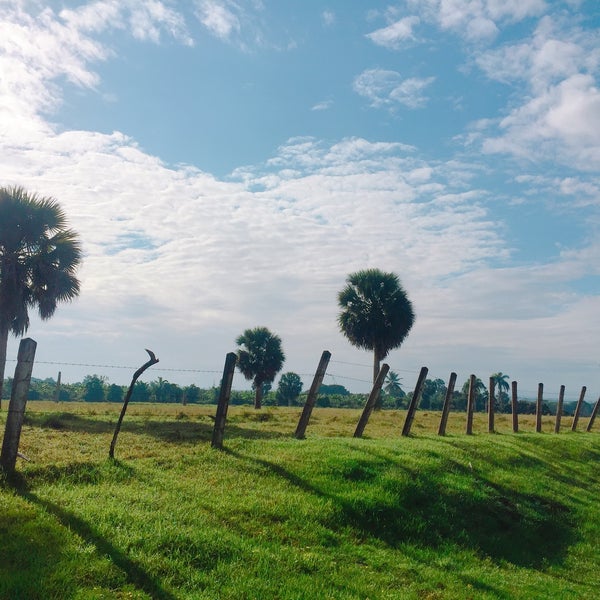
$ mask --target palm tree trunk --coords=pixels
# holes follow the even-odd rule
[[[1,403],[3,388],[5,369],[7,353],[7,349],[8,333],[9,333],[8,326],[0,322],[0,410],[1,408]]]
[[[262,405],[263,387],[261,382],[260,384],[256,385],[255,400],[254,408],[258,410],[262,408]]]
[[[374,385],[380,370],[380,367],[381,359],[378,351],[375,348],[374,353],[373,374],[373,385]]]

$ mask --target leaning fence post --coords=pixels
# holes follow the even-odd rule
[[[558,434],[560,431],[561,421],[563,409],[565,386],[561,385],[559,393],[558,403],[556,409],[556,416],[555,427],[554,431]]]
[[[61,371],[58,372],[58,373],[55,391],[54,396],[54,400],[55,402],[59,402],[60,398],[61,384]]]
[[[379,396],[386,376],[389,370],[389,365],[384,363],[381,367],[371,392],[367,400],[361,416],[354,433],[354,438],[360,438],[362,435],[367,424],[376,402]]]
[[[590,420],[587,426],[586,431],[589,432],[591,431],[600,406],[600,397],[599,397],[595,405],[591,415]]]
[[[12,473],[15,468],[27,399],[37,344],[32,338],[21,339],[18,352],[17,363],[15,370],[2,447],[0,458],[0,465],[5,472]]]
[[[402,432],[402,436],[408,436],[410,433],[415,412],[416,412],[422,387],[428,372],[428,367],[422,367],[408,408],[407,413]]]
[[[476,376],[473,374],[470,375],[467,403],[467,413],[466,434],[470,436],[473,432],[473,420],[474,402],[474,398],[476,382]]]
[[[513,432],[518,434],[518,395],[517,388],[518,386],[517,381],[512,381],[511,386],[512,398],[511,396],[512,419]]]
[[[228,408],[231,392],[232,383],[237,359],[237,355],[231,351],[226,357],[223,374],[214,425],[211,445],[213,448],[222,449]]]
[[[543,383],[538,383],[538,392],[536,404],[536,432],[539,433],[542,431],[542,416],[543,394]]]
[[[586,391],[586,386],[583,386],[581,390],[580,396],[578,401],[576,407],[571,430],[576,431],[581,410]]]
[[[451,373],[446,393],[439,427],[438,431],[438,435],[442,436],[445,435],[449,412],[457,375],[455,372],[451,372]]]
[[[302,440],[305,436],[306,429],[314,406],[317,398],[320,387],[324,378],[331,355],[330,351],[324,350],[322,355],[310,389],[300,418],[295,433],[295,437]]]
[[[489,377],[488,413],[488,433],[494,433],[495,412],[495,408],[494,404],[495,400],[494,393],[495,395],[495,385],[496,381],[494,377]]]

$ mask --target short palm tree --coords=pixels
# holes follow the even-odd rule
[[[253,329],[248,329],[235,340],[239,347],[237,354],[237,366],[247,380],[252,380],[252,384],[255,391],[255,409],[261,409],[264,383],[272,383],[276,375],[282,368],[285,360],[285,356],[282,347],[281,339],[276,335],[272,333],[265,327],[257,327]]]
[[[391,396],[395,398],[399,398],[403,396],[404,392],[401,387],[400,379],[399,375],[395,372],[390,370],[386,376],[384,390]]]
[[[41,319],[49,319],[54,313],[59,302],[73,300],[79,293],[80,285],[76,275],[82,254],[78,236],[73,230],[68,228],[65,215],[55,199],[28,193],[21,187],[1,187],[0,192],[0,399],[2,395],[8,337],[9,333],[19,336],[25,333],[29,326],[29,308],[37,308]]]
[[[498,396],[499,404],[502,405],[503,403],[503,393],[507,396],[510,388],[509,379],[509,375],[505,374],[501,372],[493,373],[491,377],[494,380],[496,388],[498,389]]]
[[[378,269],[366,269],[351,274],[347,277],[346,286],[338,293],[338,303],[341,311],[338,317],[338,323],[342,332],[354,346],[373,351],[374,355],[373,370],[373,383],[379,372],[381,361],[386,358],[390,351],[400,346],[408,334],[413,325],[415,317],[412,305],[396,274],[383,272]]]

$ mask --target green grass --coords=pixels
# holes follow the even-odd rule
[[[417,414],[413,438],[401,438],[403,412],[377,412],[361,440],[351,438],[359,411],[318,409],[303,441],[292,438],[300,409],[231,408],[223,452],[210,449],[214,407],[198,407],[131,405],[116,450],[117,462],[106,459],[119,406],[30,403],[20,447],[32,462],[19,461],[17,477],[0,485],[0,599],[200,598],[205,599],[480,599],[581,599],[598,597],[600,513],[598,502],[600,439],[597,432],[552,434],[549,421],[543,434],[531,433],[533,423],[523,422],[524,433],[512,434],[507,420],[498,420],[498,434],[486,434],[483,417],[478,416],[475,436],[465,436],[458,415],[447,438],[435,436],[439,414]]]

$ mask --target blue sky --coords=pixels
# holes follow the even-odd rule
[[[81,297],[43,324],[34,318],[29,333],[39,344],[35,376],[55,376],[59,367],[68,382],[94,372],[125,384],[131,373],[111,366],[134,367],[145,360],[144,347],[152,348],[162,361],[146,375],[207,387],[218,381],[226,353],[235,349],[235,337],[247,328],[264,324],[282,337],[287,357],[284,371],[300,372],[307,386],[323,349],[333,352],[328,380],[358,391],[368,390],[371,356],[350,346],[336,328],[336,295],[349,272],[371,266],[399,274],[418,316],[407,342],[386,360],[411,390],[421,366],[429,366],[431,376],[447,379],[452,369],[463,382],[473,372],[485,381],[493,371],[508,373],[531,396],[542,381],[551,397],[562,383],[574,399],[585,384],[593,398],[600,392],[600,244],[598,240],[600,193],[600,5],[594,0],[404,0],[389,2],[227,0],[52,2],[0,0],[0,161],[2,186],[16,184],[60,200],[85,247]],[[238,374],[234,386],[247,385]]]

